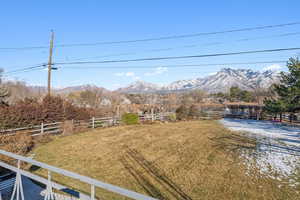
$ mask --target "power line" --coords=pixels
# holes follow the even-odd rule
[[[171,64],[165,65],[163,64],[159,66],[160,67],[177,68],[187,68],[194,67],[209,66],[228,65],[237,65],[256,64],[263,64],[282,63],[286,63],[286,61],[284,60],[275,60],[271,61],[267,61],[247,62],[240,62],[220,63],[210,63],[190,64],[181,64],[169,65]],[[73,67],[75,66],[67,67],[59,67],[57,68],[64,69],[85,69],[83,70],[90,69],[122,69],[139,68],[143,69],[150,68],[157,68],[158,66],[157,66],[151,65],[153,66],[121,66],[101,67],[95,67],[97,66],[87,67],[79,66]],[[30,66],[32,67],[21,68],[16,70],[10,71],[3,73],[4,76],[20,73],[22,73],[34,71],[47,68],[47,64],[40,64],[42,65]]]
[[[65,67],[60,67],[58,68],[73,69],[116,69],[127,69],[136,68],[140,69],[155,68],[159,67],[178,68],[185,68],[194,67],[209,66],[228,65],[237,65],[256,64],[266,64],[281,63],[285,63],[288,61],[282,60],[275,60],[271,61],[266,61],[248,62],[240,62],[222,63],[209,63],[191,64],[186,64],[168,65],[164,65],[164,64],[157,66],[154,65],[150,66],[112,66],[108,67],[108,66],[103,67],[95,66],[85,67],[87,66],[79,66],[73,67],[75,66]]]
[[[55,45],[58,47],[65,47],[84,46],[92,46],[99,45],[118,44],[130,43],[145,42],[154,41],[165,40],[176,39],[187,38],[203,36],[210,35],[214,35],[228,33],[241,32],[248,31],[261,30],[266,29],[283,27],[288,26],[299,25],[300,23],[300,22],[294,22],[292,23],[280,24],[251,27],[238,29],[234,29],[222,31],[206,32],[192,34],[176,35],[170,36],[156,37],[143,39],[131,40],[116,41],[106,42],[85,43],[69,44],[65,44]]]
[[[103,42],[85,43],[63,44],[58,44],[54,46],[56,47],[69,47],[90,46],[106,45],[115,44],[122,44],[131,43],[146,42],[164,40],[178,39],[187,38],[197,37],[202,36],[213,35],[229,33],[241,32],[259,30],[278,28],[289,26],[299,25],[300,23],[300,22],[291,22],[293,23],[288,23],[271,25],[267,25],[237,29],[232,29],[221,31],[206,32],[190,34],[175,35],[169,36],[165,36],[149,38],[142,39],[128,40],[115,41]],[[44,46],[43,45],[42,46],[38,46],[16,47],[1,47],[0,50],[27,50],[42,49],[49,48],[48,44]]]
[[[41,69],[46,68],[46,64],[38,64],[40,65],[28,66],[30,67],[25,67],[10,71],[2,73],[4,74],[2,75],[8,75],[18,73],[28,72],[30,71],[37,70]]]
[[[48,48],[50,47],[46,46],[28,46],[26,47],[1,47],[0,50],[33,50],[38,49],[36,50]]]
[[[193,48],[201,46],[201,47],[206,46],[210,46],[226,44],[226,42],[209,42],[211,43],[197,44],[193,44],[180,46],[174,47],[169,47],[154,49],[143,50],[138,52],[127,52],[123,53],[111,54],[100,56],[89,57],[85,57],[74,59],[68,59],[68,61],[84,60],[88,59],[101,58],[111,57],[129,55],[135,55],[142,52],[158,52],[174,50],[184,48]],[[280,34],[274,35],[262,36],[256,37],[243,38],[241,39],[235,40],[232,42],[245,42],[262,39],[266,39],[284,37],[296,35],[300,35],[300,32],[291,32],[289,33]]]
[[[300,50],[299,46],[294,48],[287,48],[275,49],[259,50],[247,51],[233,52],[225,53],[213,54],[193,55],[183,56],[165,57],[141,58],[137,59],[119,60],[115,60],[97,61],[77,62],[62,62],[52,63],[52,65],[62,65],[91,64],[99,64],[112,63],[133,62],[146,61],[163,60],[184,59],[196,58],[211,57],[224,56],[237,55],[246,54],[265,53],[276,52],[285,51],[289,51]],[[4,73],[5,74],[19,73],[22,72],[34,70],[41,68],[45,68],[46,64],[39,64],[41,65],[32,66],[24,68],[18,69]],[[268,62],[272,62],[274,61],[270,61]]]
[[[135,62],[146,61],[165,60],[184,59],[198,58],[209,57],[228,56],[235,55],[247,54],[266,53],[276,52],[287,51],[291,51],[300,50],[300,47],[296,47],[292,48],[284,48],[276,49],[256,50],[248,51],[232,52],[226,53],[210,54],[194,55],[178,56],[160,57],[140,58],[134,59],[114,60],[94,61],[71,62],[58,62],[53,64],[56,65],[62,65],[71,64],[69,65],[78,64],[98,64],[117,63]]]

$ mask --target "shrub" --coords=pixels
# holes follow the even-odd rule
[[[183,105],[182,105],[176,109],[176,115],[178,120],[186,120],[188,117],[189,112],[189,108],[187,106]]]
[[[14,153],[20,155],[25,155],[30,151],[31,151],[34,145],[34,143],[32,137],[25,133],[21,132],[14,135],[10,135],[12,136],[6,135],[1,135],[0,138],[0,145],[3,150]],[[0,156],[0,159],[6,161],[10,163],[15,159],[11,159],[4,156]]]
[[[67,101],[58,96],[46,96],[41,102],[36,99],[27,99],[21,100],[11,105],[3,107],[4,106],[0,107],[0,129],[16,128],[21,127],[40,124],[42,122],[47,123],[59,121],[70,120],[80,120],[87,119],[91,117],[91,109],[78,107]]]
[[[173,113],[169,115],[169,120],[172,121],[176,121],[177,118],[175,113]]]
[[[191,105],[189,109],[189,113],[188,114],[189,118],[194,119],[196,119],[200,117],[200,112],[197,106],[193,105]]]
[[[20,155],[24,155],[30,151],[34,145],[32,137],[26,133],[21,132],[14,135],[1,135],[0,138],[0,144],[2,148],[3,149],[7,151],[15,153]]]
[[[138,124],[139,120],[139,118],[137,114],[131,113],[126,113],[122,115],[122,121],[124,124],[129,125]]]

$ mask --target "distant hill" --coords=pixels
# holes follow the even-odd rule
[[[104,92],[109,91],[105,89],[105,88],[87,84],[88,85],[84,85],[72,86],[59,89],[54,89],[53,92],[57,94],[67,94],[73,92],[78,92],[87,90],[96,91],[94,90],[102,91],[106,91]]]
[[[123,93],[138,93],[161,92],[169,92],[184,91],[196,89],[200,89],[210,93],[224,92],[228,91],[231,87],[236,86],[244,90],[252,90],[256,88],[268,88],[270,85],[279,81],[279,73],[274,71],[267,71],[263,72],[255,71],[248,69],[238,69],[224,68],[216,73],[212,75],[202,78],[175,81],[170,84],[162,86],[142,81],[138,81],[133,83],[126,87],[118,89],[117,91]]]
[[[119,93],[127,94],[128,93],[158,93],[179,92],[199,89],[210,93],[225,92],[229,90],[232,86],[236,86],[244,90],[252,90],[255,88],[268,88],[270,85],[279,81],[279,72],[269,71],[261,72],[248,69],[237,69],[225,68],[212,75],[206,77],[186,80],[179,80],[166,85],[159,85],[142,81],[137,81],[127,86],[114,91],[110,91],[104,88],[93,85],[83,85],[73,86],[57,89],[58,88],[52,90],[53,94],[66,95],[73,92],[78,92],[88,90],[97,91],[103,95],[108,97],[115,96],[123,96]],[[47,87],[39,86],[28,86],[22,82],[16,82],[10,81],[3,84],[11,91],[10,103],[26,97],[40,97],[47,94]]]

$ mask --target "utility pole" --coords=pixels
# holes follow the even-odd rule
[[[54,33],[52,29],[51,31],[51,35],[50,44],[49,54],[48,67],[48,93],[49,97],[51,93],[51,78],[52,62],[53,46],[54,37]]]

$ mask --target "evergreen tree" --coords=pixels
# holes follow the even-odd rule
[[[264,108],[267,113],[273,114],[276,120],[278,113],[280,117],[280,121],[282,121],[282,114],[285,110],[285,107],[283,102],[279,100],[270,99],[266,99],[264,102],[265,106],[265,108]]]
[[[276,96],[265,100],[265,110],[271,112],[275,114],[277,113],[288,112],[292,114],[297,111],[300,110],[300,62],[298,58],[294,59],[295,58],[290,58],[288,62],[287,61],[288,72],[281,72],[281,76],[280,83],[273,86],[274,90]]]

